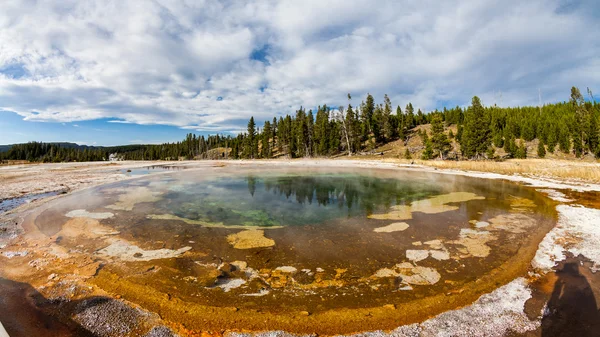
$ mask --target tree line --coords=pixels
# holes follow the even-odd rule
[[[422,159],[445,158],[452,149],[451,139],[455,138],[460,146],[460,152],[454,159],[492,159],[497,157],[496,150],[502,147],[508,158],[527,158],[527,149],[524,142],[538,139],[537,155],[543,158],[547,152],[561,151],[565,153],[573,153],[577,158],[590,154],[600,158],[600,105],[594,99],[592,92],[588,89],[591,100],[586,101],[578,88],[572,87],[569,101],[540,106],[512,107],[485,106],[477,96],[473,97],[471,104],[465,109],[457,107],[424,113],[419,109],[416,113],[410,102],[403,109],[398,105],[394,111],[389,97],[385,95],[382,103],[376,104],[371,94],[355,108],[351,103],[352,96],[348,95],[348,105],[332,108],[325,105],[318,107],[315,112],[301,108],[294,114],[265,121],[262,129],[257,128],[254,118],[250,118],[246,132],[238,135],[232,146],[231,158],[269,158],[284,156],[292,158],[333,156],[341,154],[350,155],[363,152],[369,152],[386,143],[399,140],[406,144],[415,131],[416,126],[430,124],[430,131],[419,131],[423,144]],[[446,131],[449,125],[457,125],[457,132]],[[412,154],[407,147],[404,158],[412,158]]]
[[[467,108],[456,107],[424,113],[409,103],[403,108],[399,105],[394,109],[388,95],[383,96],[383,102],[377,103],[370,93],[356,107],[352,105],[352,96],[348,94],[348,105],[333,108],[327,105],[319,106],[314,110],[301,107],[294,114],[266,120],[261,129],[252,116],[248,122],[246,132],[234,136],[212,135],[207,137],[188,134],[183,141],[158,145],[135,145],[103,148],[69,149],[57,145],[33,142],[13,146],[8,152],[0,153],[0,159],[11,159],[37,161],[84,161],[107,160],[110,153],[118,153],[121,158],[127,160],[227,159],[237,159],[322,157],[368,153],[391,141],[400,141],[405,145],[416,132],[414,127],[430,124],[429,131],[418,131],[424,146],[420,150],[422,159],[447,159],[452,148],[450,140],[455,139],[460,145],[460,152],[452,159],[491,159],[497,157],[497,149],[502,148],[508,158],[527,158],[526,141],[538,140],[537,155],[542,158],[549,152],[573,153],[577,157],[588,155],[600,156],[600,105],[595,101],[591,90],[587,90],[590,100],[586,101],[578,88],[572,87],[569,101],[539,106],[511,107],[485,106],[476,95]],[[407,147],[403,157],[412,158],[415,154]],[[446,128],[456,124],[456,134]]]

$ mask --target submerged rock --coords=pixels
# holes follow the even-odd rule
[[[384,278],[399,277],[405,291],[406,289],[406,285],[432,285],[436,283],[441,279],[441,275],[433,268],[417,266],[407,262],[396,264],[393,268],[383,268],[378,270],[371,278]]]
[[[429,255],[429,251],[427,250],[408,250],[407,249],[406,254],[407,259],[412,260],[410,261],[418,262],[425,259],[430,256]]]
[[[417,267],[405,268],[399,268],[399,275],[402,279],[402,283],[407,283],[413,285],[432,285],[436,283],[440,280],[441,276],[436,269],[427,267],[415,266]]]
[[[462,250],[466,257],[470,256],[477,257],[486,257],[490,254],[491,248],[485,243],[496,239],[496,236],[492,235],[489,231],[477,231],[470,229],[461,229],[460,234],[458,240],[450,241],[447,243],[458,245],[464,247]]]
[[[450,255],[446,248],[443,244],[441,240],[437,239],[424,242],[425,245],[432,249],[410,250],[406,250],[406,256],[410,261],[417,262],[424,260],[431,256],[433,258],[437,260],[446,260],[450,259]],[[421,242],[417,242],[421,245]],[[415,243],[412,244],[415,245]]]

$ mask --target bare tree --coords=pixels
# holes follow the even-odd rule
[[[336,119],[341,120],[342,124],[342,127],[344,134],[346,142],[347,149],[348,151],[348,155],[351,156],[352,154],[351,146],[349,140],[348,133],[348,129],[346,125],[346,118],[344,114],[344,107],[340,105],[338,109],[339,113],[335,115]]]

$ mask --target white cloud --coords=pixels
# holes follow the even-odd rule
[[[191,1],[118,2],[65,0],[37,2],[10,0],[4,3],[0,16],[0,109],[15,111],[29,120],[72,122],[100,118],[117,118],[120,123],[165,124],[212,132],[243,130],[244,123],[251,115],[260,120],[279,114],[291,113],[301,105],[309,108],[321,104],[336,106],[346,102],[346,93],[352,93],[355,105],[370,91],[379,101],[387,92],[394,103],[404,107],[410,100],[417,109],[432,110],[442,102],[464,105],[475,95],[480,95],[486,104],[501,103],[505,105],[537,104],[539,88],[545,101],[566,100],[571,85],[595,88],[600,87],[600,5],[594,1],[475,1],[374,1],[310,0],[197,2]],[[259,50],[266,51],[265,62],[250,57]]]

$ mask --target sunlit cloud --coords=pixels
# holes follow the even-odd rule
[[[467,105],[473,95],[480,95],[485,104],[514,105],[538,104],[540,91],[545,102],[565,101],[572,85],[595,88],[600,86],[600,24],[600,4],[596,1],[419,1],[294,1],[218,1],[197,2],[167,1],[119,2],[62,0],[41,2],[11,1],[3,3],[0,22],[0,110],[13,111],[30,121],[75,122],[104,118],[110,123],[163,124],[204,132],[240,132],[251,115],[260,121],[291,112],[302,106],[311,108],[321,104],[347,104],[346,94],[351,92],[356,106],[368,91],[381,101],[386,92],[395,104],[403,107],[409,102],[427,112],[444,104]]]

